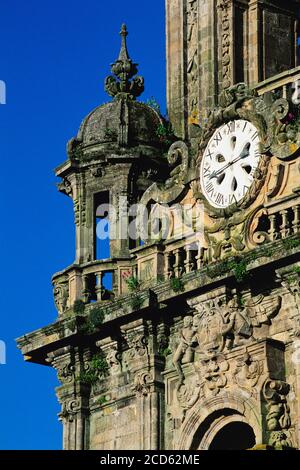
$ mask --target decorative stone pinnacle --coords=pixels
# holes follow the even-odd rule
[[[121,28],[120,34],[122,39],[121,49],[120,52],[118,60],[118,61],[122,62],[120,61],[126,62],[124,61],[130,60],[127,47],[127,41],[126,39],[128,35],[126,24],[123,24]]]
[[[144,77],[136,76],[138,70],[137,67],[138,64],[132,62],[129,56],[127,45],[127,40],[128,32],[125,24],[123,24],[120,33],[122,41],[121,43],[121,47],[118,59],[111,65],[111,70],[113,75],[107,77],[105,81],[105,89],[108,94],[117,99],[122,98],[136,99],[144,90]]]

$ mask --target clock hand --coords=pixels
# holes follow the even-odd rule
[[[239,156],[234,159],[233,161],[229,162],[220,169],[212,172],[209,178],[210,179],[216,178],[221,174],[228,168],[239,161],[240,160],[245,158],[249,156],[249,144],[247,143]]]
[[[228,162],[225,166],[218,170],[212,172],[210,176],[209,175],[209,179],[217,178],[220,174],[222,174],[225,170],[231,166],[231,161],[229,164]]]

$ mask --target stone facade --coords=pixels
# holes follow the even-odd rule
[[[275,448],[300,448],[300,309],[300,190],[299,186],[300,112],[294,84],[300,79],[300,68],[295,67],[295,23],[297,2],[263,1],[167,0],[168,103],[174,134],[156,109],[135,100],[143,91],[144,83],[128,54],[126,26],[121,27],[122,46],[119,57],[112,67],[112,76],[106,79],[106,88],[113,100],[92,112],[83,122],[78,135],[68,143],[68,160],[56,170],[62,180],[59,190],[73,199],[76,229],[76,258],[74,264],[53,276],[54,297],[58,313],[57,322],[18,339],[18,344],[26,360],[55,367],[60,383],[57,392],[64,432],[63,449],[128,449],[159,450]],[[255,125],[260,144],[256,171],[244,165],[244,171],[254,177],[241,198],[219,208],[211,205],[205,197],[199,176],[211,142],[215,146],[222,137],[220,129],[225,125],[233,147],[240,123]],[[111,237],[109,259],[96,259],[96,217],[98,204],[109,203],[117,209],[108,215],[118,234],[132,218],[125,208],[137,202],[148,210],[150,224],[145,227],[138,208],[134,225],[144,243],[120,237]],[[248,158],[251,146],[249,141],[238,159]],[[224,165],[223,155],[217,154],[225,173],[235,162]],[[222,185],[222,172],[208,176]],[[110,289],[103,284],[106,274],[113,276]],[[165,234],[162,220],[166,215],[169,223]],[[148,228],[161,220],[155,233]],[[245,40],[237,43],[235,35],[242,35]],[[281,48],[292,52],[281,57]],[[189,223],[182,224],[182,215],[186,216]]]

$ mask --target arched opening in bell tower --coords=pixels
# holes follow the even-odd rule
[[[109,191],[104,191],[94,195],[94,260],[102,260],[107,259],[111,257],[110,242],[110,225],[109,202]]]
[[[208,450],[243,450],[250,449],[254,447],[256,443],[255,436],[253,429],[247,423],[241,422],[231,422],[226,425],[222,428],[217,433],[212,442]]]

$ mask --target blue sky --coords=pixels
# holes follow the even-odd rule
[[[146,89],[141,99],[146,100],[152,96],[165,107],[165,56],[164,1],[116,0],[110,2],[95,0],[63,0],[28,0],[24,3],[17,0],[2,0],[0,9],[1,17],[0,40],[1,47],[0,66],[0,79],[7,83],[7,105],[0,105],[0,139],[1,183],[0,190],[1,226],[0,237],[2,256],[0,310],[1,314],[0,339],[5,341],[7,349],[7,365],[0,365],[0,449],[61,449],[61,427],[56,418],[59,408],[53,389],[57,386],[56,374],[51,368],[25,363],[15,344],[15,338],[52,322],[57,317],[52,294],[51,275],[74,261],[74,234],[72,202],[57,192],[53,169],[66,159],[65,147],[68,140],[75,135],[82,119],[94,107],[109,100],[103,89],[103,79],[109,72],[109,66],[118,56],[120,40],[118,34],[122,22],[127,22],[129,51],[133,59],[140,64],[139,71],[145,78]]]

